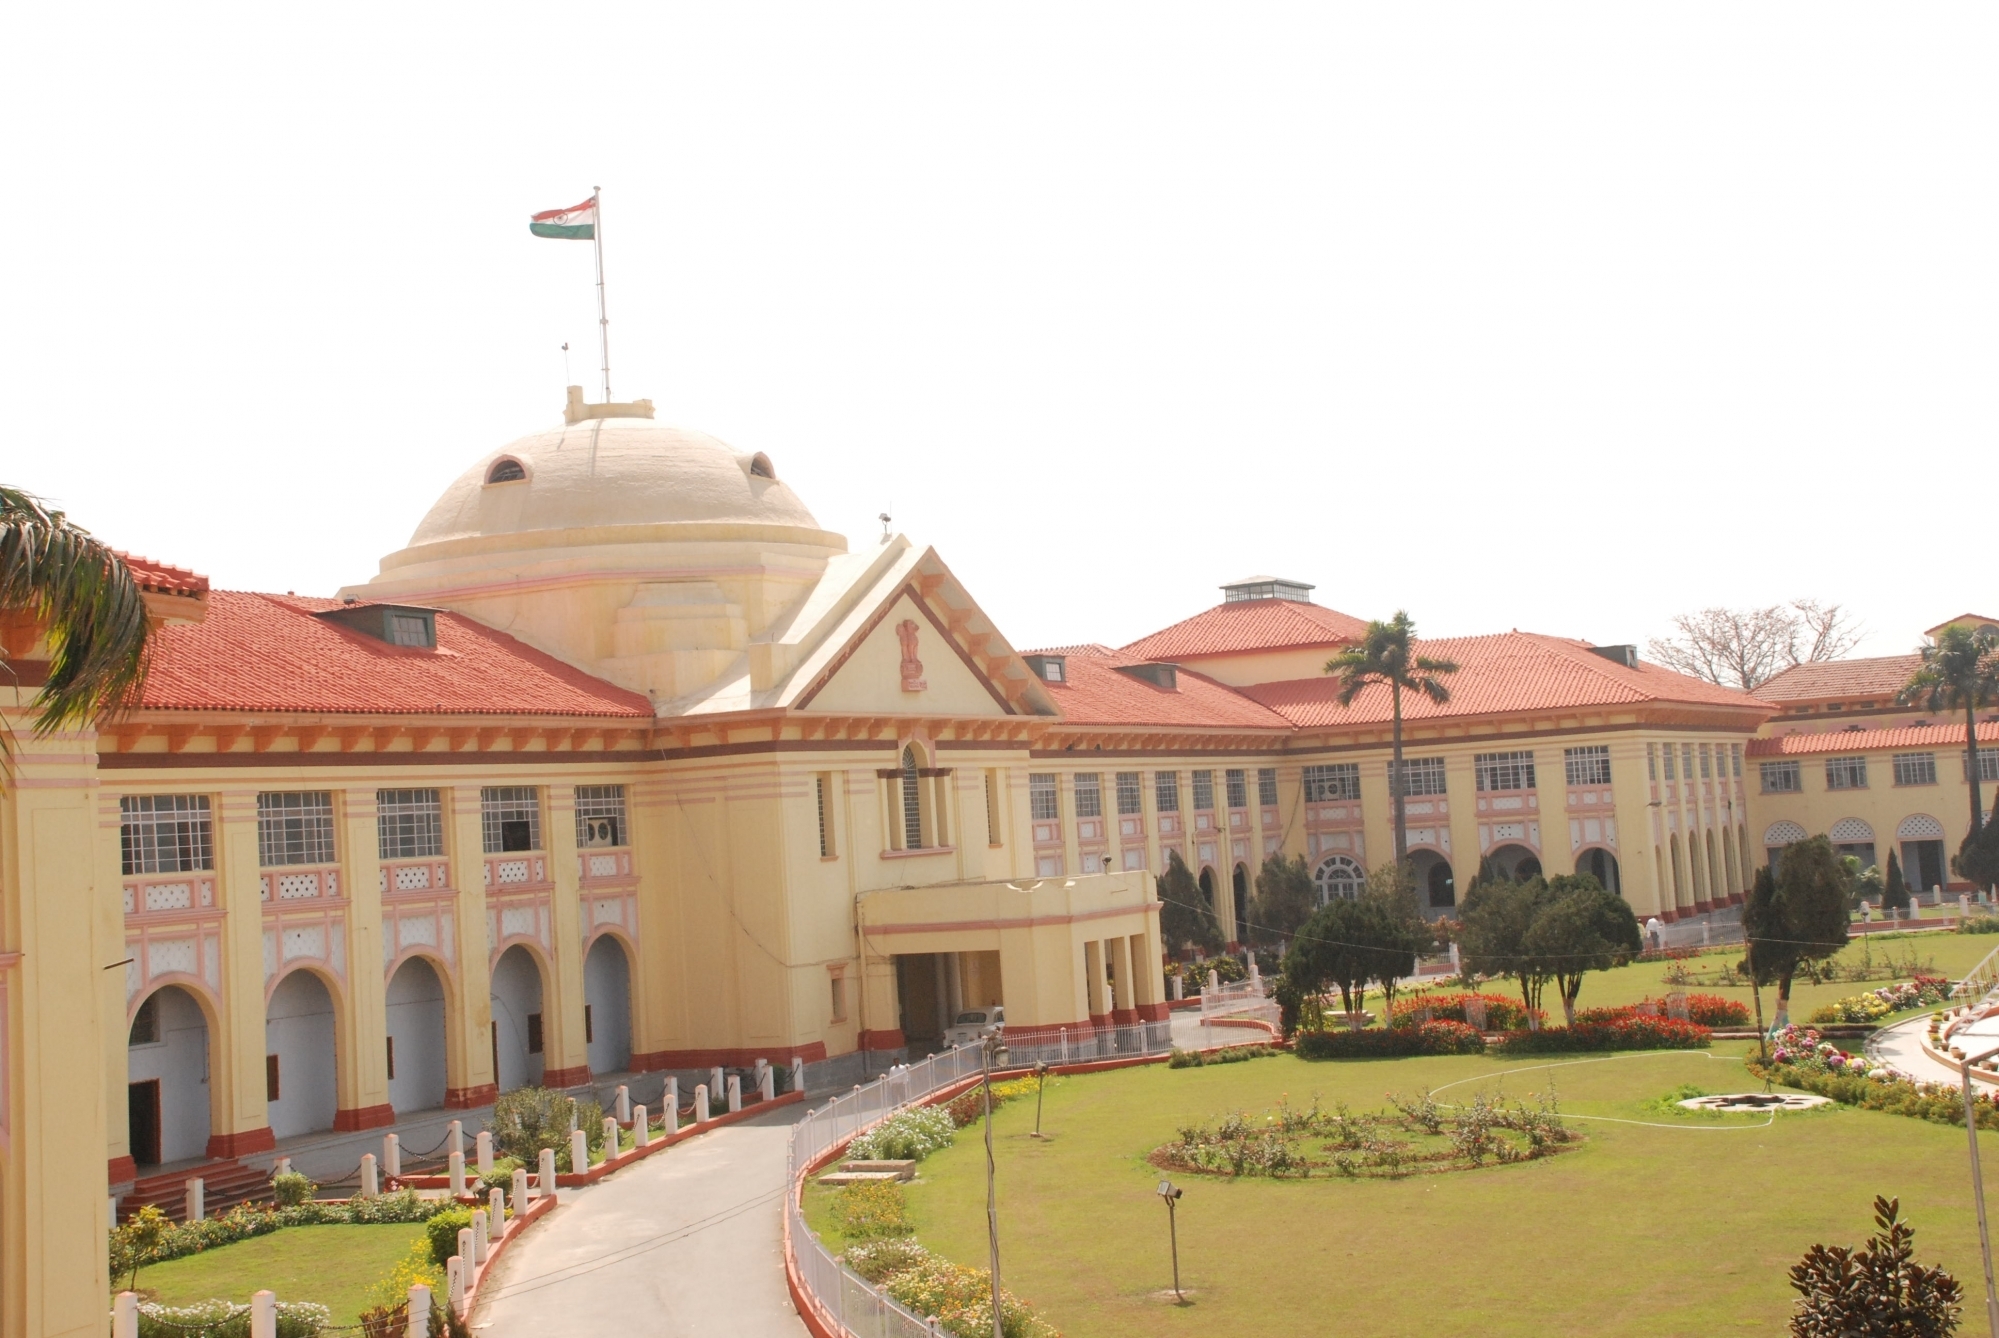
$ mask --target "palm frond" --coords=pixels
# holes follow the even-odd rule
[[[133,700],[145,676],[150,630],[143,596],[122,559],[99,540],[26,492],[0,485],[0,609],[25,611],[45,627],[52,654],[47,679],[34,701],[37,734],[90,721]]]

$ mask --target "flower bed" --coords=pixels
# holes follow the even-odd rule
[[[848,1249],[842,1257],[852,1270],[919,1315],[935,1317],[942,1331],[963,1338],[988,1338],[993,1333],[990,1272],[953,1263],[933,1255],[908,1238],[871,1241]],[[1035,1316],[1028,1306],[1001,1286],[1001,1329],[1006,1338],[1061,1338],[1056,1328]]]
[[[1636,1013],[1607,1021],[1580,1022],[1573,1027],[1558,1027],[1512,1033],[1498,1043],[1497,1049],[1506,1054],[1529,1054],[1627,1050],[1689,1049],[1708,1047],[1712,1038],[1709,1028],[1690,1022]]]
[[[1684,996],[1688,1022],[1707,1028],[1741,1027],[1750,1024],[1749,1010],[1742,1002],[1711,994],[1689,994]],[[1575,1023],[1593,1025],[1614,1024],[1638,1017],[1670,1019],[1671,1002],[1666,999],[1648,998],[1636,1004],[1596,1009],[1578,1009]]]
[[[158,1236],[152,1245],[136,1249],[139,1266],[176,1259],[294,1226],[345,1224],[365,1225],[427,1222],[433,1216],[457,1207],[451,1200],[420,1199],[412,1190],[337,1203],[312,1200],[281,1208],[257,1203],[241,1203],[222,1215],[179,1224],[167,1223],[154,1226]],[[115,1273],[121,1260],[125,1269],[132,1267],[135,1233],[131,1224],[111,1230],[111,1249]]]
[[[1768,1065],[1752,1055],[1746,1062],[1750,1072],[1775,1083],[1825,1096],[1842,1104],[1941,1123],[1963,1125],[1966,1107],[1960,1089],[1946,1084],[1913,1081],[1889,1067],[1840,1050],[1811,1029],[1790,1026],[1777,1035]],[[1999,1130],[1999,1093],[1974,1097],[1979,1128]]]
[[[942,1107],[914,1107],[893,1116],[853,1140],[847,1151],[848,1158],[858,1160],[918,1160],[952,1143],[957,1127],[949,1111]]]
[[[1301,1032],[1294,1039],[1294,1054],[1303,1059],[1344,1059],[1480,1053],[1487,1047],[1481,1032],[1460,1021],[1435,1020],[1415,1026],[1400,1028]]]
[[[984,1111],[984,1094],[981,1085],[975,1085],[951,1101],[946,1108],[954,1127],[963,1128],[981,1119]],[[991,1094],[993,1107],[997,1109],[1008,1101],[1036,1094],[1039,1079],[1026,1077],[992,1084]]]
[[[1174,1069],[1236,1063],[1281,1054],[1281,1050],[1274,1046],[1264,1045],[1229,1046],[1209,1052],[1198,1050],[1185,1050],[1175,1047],[1169,1053],[1168,1067]]]
[[[1949,1000],[1952,983],[1945,978],[1919,974],[1911,980],[1900,982],[1836,1001],[1815,1011],[1809,1021],[1816,1023],[1862,1023],[1875,1021],[1894,1012],[1943,1004]]]
[[[1473,1001],[1485,1004],[1485,1030],[1504,1031],[1526,1027],[1528,1014],[1520,999],[1501,994],[1474,992],[1456,992],[1444,994],[1420,994],[1395,1002],[1389,1025],[1396,1029],[1419,1027],[1427,1010],[1431,1020],[1468,1023],[1466,1004]]]

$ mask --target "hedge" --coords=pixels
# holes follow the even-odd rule
[[[1343,1059],[1479,1053],[1487,1048],[1482,1034],[1464,1023],[1439,1019],[1416,1027],[1302,1032],[1295,1037],[1294,1054],[1303,1059]]]
[[[1746,1062],[1750,1073],[1778,1084],[1825,1096],[1841,1104],[1962,1127],[1966,1113],[1961,1090],[1947,1085],[1915,1082],[1901,1077],[1865,1077],[1854,1074],[1825,1072],[1786,1064],[1763,1065],[1753,1056]],[[1998,1097],[1974,1099],[1979,1129],[1999,1131]]]
[[[1530,1054],[1628,1050],[1695,1049],[1710,1045],[1711,1030],[1698,1024],[1639,1014],[1608,1021],[1580,1023],[1572,1027],[1550,1027],[1536,1031],[1511,1033],[1497,1044],[1497,1049],[1504,1054]]]

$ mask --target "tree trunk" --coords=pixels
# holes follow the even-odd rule
[[[1531,1032],[1539,1029],[1535,1013],[1535,1005],[1530,983],[1530,978],[1523,973],[1519,978],[1520,981],[1527,1027]]]
[[[1754,1001],[1759,1043],[1759,1054],[1762,1062],[1767,1064],[1769,1060],[1767,1044],[1767,1031],[1764,1027],[1760,985],[1752,975],[1752,993]]]
[[[1392,739],[1393,773],[1391,780],[1393,807],[1395,860],[1399,868],[1407,859],[1406,801],[1406,782],[1403,772],[1402,716],[1400,709],[1400,683],[1391,679],[1392,711]]]
[[[1573,1028],[1575,1024],[1575,1001],[1580,989],[1580,978],[1578,978],[1573,992],[1569,987],[1567,982],[1561,982],[1559,987],[1561,991],[1566,1025]]]
[[[1776,1015],[1772,1029],[1780,1031],[1789,1026],[1788,1009],[1793,977],[1793,973],[1787,970],[1779,976]]]

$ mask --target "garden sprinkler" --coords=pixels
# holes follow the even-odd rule
[[[1171,1242],[1174,1293],[1177,1304],[1185,1304],[1179,1277],[1177,1251],[1177,1224],[1176,1205],[1183,1192],[1168,1180],[1163,1179],[1158,1183],[1157,1192],[1164,1201],[1169,1211],[1169,1230]]]
[[[1999,1046],[1976,1055],[1960,1059],[1960,1076],[1964,1101],[1973,1185],[1986,1287],[1986,1307],[1991,1338],[1999,1338],[1999,1290],[1995,1290],[1991,1245],[1977,1138],[1976,1100],[1971,1073],[1973,1066],[1999,1054]]]
[[[1031,1136],[1037,1139],[1045,1137],[1041,1131],[1042,1099],[1045,1088],[1045,1081],[1049,1068],[1047,1061],[1037,1061],[1035,1070],[1038,1082],[1037,1091],[1036,1124]]]

